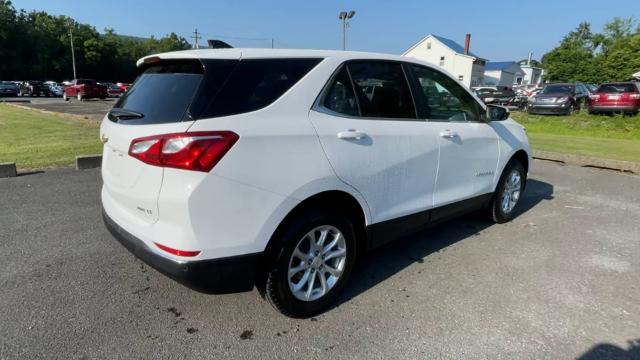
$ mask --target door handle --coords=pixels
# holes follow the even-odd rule
[[[440,136],[444,138],[453,138],[458,137],[458,134],[455,132],[447,129],[441,132],[440,131]]]
[[[336,135],[339,139],[352,140],[360,140],[368,136],[367,135],[367,134],[363,132],[355,131],[357,130],[349,129],[351,130],[340,132]]]

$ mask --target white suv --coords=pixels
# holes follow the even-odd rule
[[[142,74],[101,123],[101,138],[104,144],[102,201],[105,223],[114,236],[131,252],[161,272],[191,288],[210,293],[247,291],[256,286],[280,312],[292,317],[309,317],[329,307],[347,282],[357,259],[367,250],[467,211],[486,210],[493,222],[512,220],[532,161],[526,133],[502,107],[487,107],[450,75],[432,65],[408,58],[390,55],[336,51],[238,49],[211,50],[207,49],[167,53],[146,57],[137,62]]]

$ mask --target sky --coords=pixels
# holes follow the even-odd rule
[[[54,15],[67,15],[81,22],[93,24],[100,33],[106,28],[113,28],[119,34],[147,37],[151,35],[158,37],[174,32],[192,42],[192,33],[196,28],[207,38],[221,39],[236,47],[270,47],[272,38],[276,47],[292,48],[341,49],[341,24],[337,14],[341,11],[357,11],[347,31],[347,46],[349,50],[368,51],[400,54],[429,33],[446,37],[463,44],[465,33],[471,33],[471,51],[494,62],[525,59],[530,51],[536,60],[556,46],[565,35],[583,21],[591,22],[593,32],[597,32],[615,16],[640,18],[640,0],[580,0],[538,0],[534,1],[498,0],[470,1],[448,0],[443,1],[423,0],[392,1],[374,0],[235,0],[183,1],[167,0],[12,0],[16,8],[43,10]]]

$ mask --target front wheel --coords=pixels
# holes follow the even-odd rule
[[[489,208],[489,215],[492,221],[499,223],[503,223],[512,220],[515,216],[515,210],[520,201],[526,180],[526,174],[523,166],[518,160],[511,160],[505,168],[498,184]]]
[[[333,304],[345,285],[352,271],[356,256],[355,228],[347,217],[328,210],[313,209],[305,212],[289,223],[276,240],[279,248],[267,273],[265,288],[265,296],[275,308],[286,316],[297,318],[305,318],[313,316],[325,310]]]

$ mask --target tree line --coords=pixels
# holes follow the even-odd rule
[[[101,34],[92,25],[80,23],[67,16],[54,16],[42,11],[32,11],[16,10],[10,0],[0,0],[0,80],[50,80],[59,81],[73,79],[73,72],[70,41],[71,33],[73,37],[77,76],[81,78],[92,78],[101,81],[114,81],[129,82],[134,80],[137,74],[135,63],[140,58],[149,54],[191,48],[187,40],[173,32],[161,38],[140,38],[117,35],[113,29],[107,29]]]
[[[545,80],[550,82],[561,81],[573,82],[578,81],[589,83],[600,83],[608,81],[620,81],[629,80],[632,74],[640,71],[640,28],[634,18],[615,18],[604,26],[603,31],[599,33],[594,33],[589,22],[581,22],[577,28],[565,36],[559,45],[542,57],[542,66],[545,70]]]

